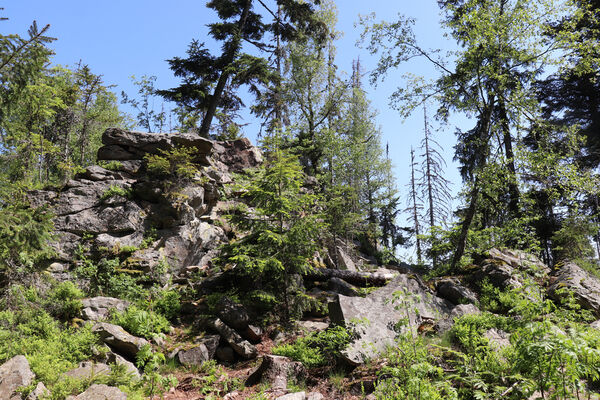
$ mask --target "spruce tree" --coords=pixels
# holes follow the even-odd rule
[[[175,75],[184,79],[181,85],[173,89],[157,91],[162,96],[183,106],[190,111],[202,112],[202,119],[199,133],[204,136],[209,135],[213,119],[221,108],[225,113],[238,110],[243,104],[237,93],[239,86],[245,86],[259,98],[261,93],[261,88],[279,79],[278,73],[269,63],[267,59],[244,52],[244,44],[249,43],[261,52],[272,53],[277,49],[265,40],[267,35],[274,34],[280,40],[291,40],[296,37],[299,28],[310,26],[317,32],[318,26],[313,24],[312,16],[313,10],[311,3],[289,0],[276,0],[276,8],[269,7],[265,2],[258,0],[212,0],[207,3],[207,7],[213,9],[222,21],[209,24],[209,34],[215,40],[223,43],[221,55],[217,56],[211,54],[200,41],[193,40],[187,51],[188,58],[176,57],[168,61]],[[256,5],[274,18],[271,22],[264,22],[259,10],[255,10]]]
[[[251,207],[238,210],[232,214],[231,221],[239,231],[241,238],[224,247],[220,260],[224,264],[236,265],[236,269],[241,275],[254,280],[255,285],[263,285],[277,295],[283,304],[282,313],[283,320],[288,323],[291,317],[298,317],[298,310],[294,308],[294,299],[299,289],[292,286],[292,275],[301,274],[311,267],[309,262],[318,248],[317,241],[322,226],[321,219],[314,212],[318,197],[303,190],[304,174],[296,156],[281,147],[283,142],[281,135],[276,135],[267,142],[268,159],[243,189],[243,196]]]

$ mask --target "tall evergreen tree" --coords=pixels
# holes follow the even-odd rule
[[[211,0],[206,5],[216,12],[221,21],[209,24],[209,34],[217,41],[223,42],[221,56],[211,55],[201,42],[193,40],[187,51],[188,57],[184,59],[176,57],[168,61],[175,75],[183,79],[182,84],[176,88],[159,91],[164,97],[186,107],[187,109],[202,113],[202,121],[198,132],[205,137],[209,135],[213,119],[217,114],[217,109],[237,111],[243,104],[236,92],[240,86],[245,86],[259,98],[261,92],[259,88],[278,80],[279,76],[266,59],[243,52],[245,43],[249,43],[262,52],[272,53],[276,49],[266,41],[265,35],[274,35],[280,40],[291,40],[296,37],[299,28],[310,26],[316,31],[318,27],[313,24],[311,3],[292,0],[276,0],[276,8],[270,7],[262,0]],[[255,10],[255,4],[274,18],[271,22],[264,22],[259,10]]]

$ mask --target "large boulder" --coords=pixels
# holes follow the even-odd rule
[[[27,360],[23,355],[18,355],[5,362],[0,368],[0,399],[11,400],[21,400],[21,396],[17,389],[21,387],[30,385],[33,382],[35,375],[31,370]]]
[[[432,321],[445,318],[450,312],[451,307],[450,303],[432,294],[428,288],[414,275],[403,274],[396,277],[386,286],[371,293],[365,297],[351,297],[338,295],[335,301],[329,303],[330,318],[333,323],[355,329],[358,337],[343,353],[344,357],[352,364],[357,365],[385,350],[389,346],[393,345],[398,332],[411,328],[415,331],[423,321],[428,320]],[[398,322],[408,317],[409,321],[402,327],[398,327]],[[359,321],[358,325],[351,327],[354,321]]]
[[[177,351],[176,357],[181,364],[188,366],[194,365],[198,366],[214,358],[216,352],[220,341],[220,335],[208,335],[198,340],[199,341],[192,347]]]
[[[456,278],[444,278],[436,282],[436,295],[441,298],[445,299],[456,305],[466,303],[477,303],[477,298],[474,292],[460,283],[460,281]]]
[[[127,395],[118,388],[102,384],[92,384],[87,390],[80,394],[76,396],[71,396],[67,397],[67,400],[127,400]]]
[[[268,384],[273,392],[287,391],[288,380],[293,380],[297,383],[303,381],[306,375],[306,371],[303,365],[299,362],[293,361],[286,357],[271,355],[265,355],[259,367],[252,371],[245,382],[245,386],[252,386],[261,383]]]
[[[122,355],[126,358],[130,359],[134,359],[139,351],[144,345],[149,344],[145,339],[134,336],[125,331],[122,327],[104,322],[96,323],[92,328],[92,331],[98,335],[101,341],[108,345],[115,352]]]
[[[82,310],[82,318],[86,320],[97,321],[103,320],[108,317],[111,310],[121,312],[126,310],[130,303],[127,301],[110,297],[106,297],[98,296],[100,297],[87,298],[82,300],[83,309]]]
[[[600,317],[600,280],[587,272],[572,262],[568,262],[555,272],[553,282],[548,288],[548,293],[549,297],[556,301],[559,301],[566,296],[565,290],[572,293],[575,299],[582,308],[592,311],[596,318]]]

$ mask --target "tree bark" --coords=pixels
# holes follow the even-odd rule
[[[364,287],[369,286],[384,286],[389,280],[393,278],[394,274],[361,272],[355,271],[320,268],[312,269],[314,270],[309,271],[304,274],[304,279],[311,281],[325,281],[331,278],[338,278],[356,286]]]

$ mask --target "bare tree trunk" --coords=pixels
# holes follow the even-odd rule
[[[417,255],[418,263],[421,264],[422,260],[422,253],[420,235],[420,230],[418,210],[417,203],[417,196],[415,180],[415,169],[414,171],[415,159],[414,151],[415,150],[411,149],[411,194],[412,206],[411,206],[413,217],[416,241]]]

